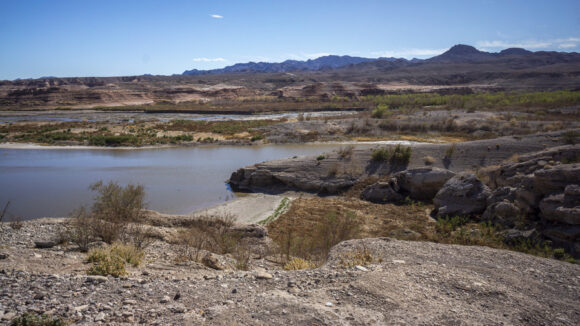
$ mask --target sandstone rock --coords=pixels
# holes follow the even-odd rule
[[[400,194],[398,192],[399,189],[397,185],[396,179],[393,178],[387,182],[378,182],[366,187],[361,194],[361,199],[376,203],[382,203],[399,202],[405,198]]]
[[[539,205],[542,213],[542,217],[546,220],[575,225],[580,224],[580,200],[578,200],[578,193],[580,193],[580,187],[577,185],[568,185],[565,189],[564,193],[549,196],[543,199]]]
[[[207,252],[202,259],[202,263],[206,266],[218,270],[224,270],[233,269],[233,266],[235,266],[235,261],[231,258],[219,255],[209,252]]]
[[[506,200],[496,202],[488,206],[482,216],[484,220],[492,221],[499,224],[510,227],[514,226],[514,225],[521,216],[521,211],[519,207],[512,203]]]
[[[543,230],[542,234],[553,242],[553,247],[560,247],[566,249],[570,254],[576,258],[580,258],[580,226],[574,225],[576,226],[565,225],[567,226],[557,225]]]
[[[456,215],[467,216],[483,213],[486,208],[487,199],[491,193],[490,189],[481,182],[474,174],[468,173],[463,173],[455,176],[445,183],[442,189],[436,195],[433,201],[435,205],[436,216]]]
[[[397,179],[398,186],[413,199],[420,200],[432,200],[437,193],[445,183],[455,175],[454,172],[444,169],[432,167],[425,168],[410,169],[396,173],[393,178]]]
[[[255,276],[257,280],[258,279],[264,279],[262,280],[272,279],[273,277],[272,275],[264,271],[258,271]]]
[[[562,164],[552,168],[539,170],[535,172],[535,188],[538,193],[544,195],[557,193],[563,191],[569,184],[580,184],[580,164]]]

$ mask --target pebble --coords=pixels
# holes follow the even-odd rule
[[[357,265],[354,267],[358,270],[367,272],[365,271],[369,271],[367,268],[359,265]]]
[[[326,302],[325,305],[327,307],[331,307],[334,305],[330,302]]]
[[[273,277],[272,275],[268,273],[263,271],[258,271],[256,275],[256,279],[272,279]]]
[[[107,277],[98,275],[90,275],[86,278],[85,282],[92,283],[101,283],[106,282],[108,281]]]
[[[94,319],[94,322],[99,322],[104,321],[106,316],[104,312],[101,312],[97,314]]]
[[[163,297],[160,301],[160,303],[167,303],[171,301],[170,297],[166,295],[167,296],[163,296]]]

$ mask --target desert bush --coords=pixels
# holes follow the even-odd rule
[[[316,160],[319,161],[323,160],[327,157],[326,156],[321,154],[322,155],[317,156]]]
[[[106,255],[99,259],[101,260],[94,261],[92,266],[87,270],[87,274],[92,275],[99,275],[106,276],[110,275],[116,277],[123,276],[127,274],[125,267],[125,262],[119,256],[113,255]]]
[[[12,229],[16,230],[20,230],[24,225],[21,217],[17,215],[12,217],[11,216],[9,225]]]
[[[35,313],[27,312],[21,315],[16,317],[10,321],[10,326],[63,326],[67,324],[61,317],[50,316],[44,315],[39,315]]]
[[[82,252],[88,251],[90,243],[94,241],[94,229],[95,221],[89,214],[83,206],[71,213],[71,217],[65,227],[64,234],[60,236],[64,242],[71,242],[77,245]]]
[[[127,227],[130,222],[140,222],[142,219],[142,210],[144,207],[144,200],[145,194],[143,185],[128,184],[125,188],[111,181],[106,185],[101,181],[91,185],[90,189],[97,192],[91,212],[91,216],[95,219],[94,233],[108,243],[112,243],[117,240],[126,235]]]
[[[130,264],[135,267],[140,265],[145,256],[144,252],[140,249],[134,245],[130,244],[118,243],[114,243],[109,249],[111,255],[116,255],[123,259],[126,263]]]
[[[239,270],[249,270],[250,264],[251,255],[252,253],[249,246],[247,244],[243,243],[239,243],[235,248],[234,252],[233,253],[233,257],[236,261],[236,268]]]
[[[286,263],[283,267],[284,270],[297,270],[310,269],[316,267],[313,263],[308,260],[302,259],[303,258],[294,257]]]
[[[180,246],[180,254],[182,259],[187,259],[199,261],[201,251],[205,250],[219,254],[223,254],[234,253],[238,245],[240,245],[241,236],[240,232],[232,231],[235,219],[232,215],[225,214],[214,216],[201,216],[193,218],[186,228],[179,233],[176,239],[177,244]]]
[[[357,265],[363,266],[367,266],[373,262],[374,258],[370,251],[366,247],[362,246],[364,247],[342,253],[340,255],[339,265],[345,268],[353,267]]]
[[[145,255],[143,251],[132,244],[114,243],[113,245],[107,248],[94,248],[89,251],[87,261],[93,264],[86,273],[93,275],[111,275],[116,277],[126,275],[125,265],[130,264],[135,267],[139,266]]]
[[[317,225],[314,231],[314,239],[318,248],[325,258],[332,247],[342,241],[355,238],[359,231],[356,213],[350,211],[346,211],[345,214],[337,214],[337,212],[331,211],[327,213],[323,222]]]

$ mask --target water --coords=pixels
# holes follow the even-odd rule
[[[245,120],[270,120],[293,119],[297,118],[300,113],[296,112],[274,113],[257,114],[251,115],[227,114],[202,114],[180,113],[154,113],[132,112],[104,112],[85,110],[83,111],[76,111],[56,112],[48,113],[44,111],[29,111],[24,114],[22,112],[12,111],[0,112],[0,125],[3,124],[19,122],[40,122],[44,121],[57,122],[74,122],[78,121],[101,122],[108,122],[112,123],[142,121],[152,121],[167,122],[173,120],[214,121]],[[346,115],[352,115],[358,113],[355,111],[325,111],[323,112],[310,112],[304,113],[305,116],[318,117]]]
[[[233,171],[241,167],[264,161],[303,155],[316,155],[340,148],[339,144],[302,144],[298,145],[231,146],[203,146],[191,148],[123,149],[0,149],[0,203],[2,207],[7,200],[11,202],[9,212],[24,219],[64,216],[82,204],[90,205],[94,194],[88,189],[89,185],[97,181],[115,181],[123,185],[131,183],[144,185],[147,195],[148,208],[166,213],[183,214],[213,206],[236,197],[225,183]]]

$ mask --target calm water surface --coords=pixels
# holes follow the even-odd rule
[[[338,149],[341,145],[333,144],[311,144],[307,145],[274,145],[238,147],[232,146],[209,146],[190,148],[173,148],[126,150],[114,149],[0,149],[0,206],[7,201],[11,201],[9,213],[27,218],[66,216],[69,212],[82,204],[89,205],[94,194],[88,190],[89,185],[99,180],[108,181],[116,181],[121,184],[138,183],[145,186],[147,196],[148,208],[166,213],[183,214],[199,209],[206,208],[235,198],[235,194],[225,184],[231,173],[241,167],[264,161],[303,155],[313,155]]]

